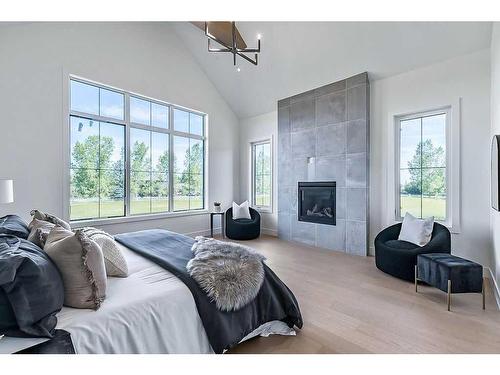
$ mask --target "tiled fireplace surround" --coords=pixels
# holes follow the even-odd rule
[[[328,249],[359,255],[367,255],[369,188],[369,83],[367,73],[363,73],[340,81],[278,101],[278,236],[283,239],[295,241]],[[303,222],[297,220],[297,189],[299,181],[337,181],[336,199],[337,218],[335,226]]]

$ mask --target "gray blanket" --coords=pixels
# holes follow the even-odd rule
[[[57,322],[56,313],[62,308],[64,297],[63,285],[61,277],[57,268],[46,254],[36,245],[26,240],[10,235],[0,235],[0,332],[10,336],[52,337]]]
[[[156,229],[122,234],[114,236],[116,240],[129,248],[154,262],[175,275],[188,287],[192,294],[210,343],[215,353],[220,353],[238,344],[244,337],[264,323],[275,320],[282,320],[291,327],[295,326],[302,328],[302,318],[298,304],[293,294],[281,280],[264,263],[264,280],[256,297],[244,307],[236,311],[222,311],[217,308],[215,303],[189,274],[186,268],[187,264],[194,257],[191,248],[195,241],[189,237],[168,231]]]

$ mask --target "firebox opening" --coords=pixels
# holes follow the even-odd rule
[[[336,225],[336,182],[298,182],[298,220],[323,224]]]

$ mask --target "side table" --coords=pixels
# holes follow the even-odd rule
[[[224,218],[225,213],[223,212],[211,212],[210,215],[210,226],[211,236],[213,239],[213,219],[215,215],[220,215],[221,217],[221,226],[222,238],[225,238],[225,227]]]

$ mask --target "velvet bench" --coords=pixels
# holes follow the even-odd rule
[[[415,292],[418,292],[417,287],[417,281],[422,281],[447,293],[448,312],[450,311],[451,297],[451,293],[482,293],[482,297],[483,309],[485,309],[485,299],[483,273],[483,269],[481,265],[471,261],[446,253],[430,253],[417,255],[417,264],[415,267]]]

